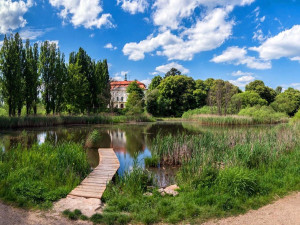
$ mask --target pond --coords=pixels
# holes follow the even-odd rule
[[[51,127],[45,128],[32,128],[13,130],[0,130],[0,150],[4,151],[9,150],[12,146],[16,145],[20,142],[28,146],[37,143],[41,144],[47,141],[54,144],[64,141],[71,141],[84,145],[86,141],[88,134],[97,129],[101,136],[98,148],[113,148],[120,162],[120,168],[117,174],[121,175],[130,170],[135,162],[144,168],[144,159],[151,156],[151,144],[154,138],[158,135],[174,134],[178,133],[197,134],[213,130],[232,129],[266,129],[268,126],[246,127],[221,127],[203,126],[194,122],[157,122],[155,123],[143,123],[129,124],[107,125],[79,125]],[[164,167],[152,169],[157,178],[159,186],[166,186],[174,181],[174,174],[177,168],[171,168]],[[89,148],[85,148],[88,158],[90,164],[93,168],[97,166],[99,161],[99,157],[97,149]]]

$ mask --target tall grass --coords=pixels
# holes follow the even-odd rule
[[[87,160],[86,154],[81,145],[73,143],[64,143],[54,146],[48,143],[41,145],[34,144],[30,149],[25,149],[20,145],[6,152],[0,152],[0,198],[4,200],[18,205],[22,207],[30,207],[49,208],[52,204],[52,202],[66,196],[72,189],[78,185],[83,178],[87,176],[90,171],[90,167]]]
[[[217,109],[216,107],[204,106],[202,108],[192,109],[194,110],[189,110],[183,113],[182,118],[191,118],[195,115],[204,114],[217,114]]]
[[[300,121],[300,108],[297,113],[296,113],[292,119],[292,121],[293,123],[298,122]]]
[[[95,148],[99,147],[101,139],[101,135],[98,130],[92,130],[94,131],[90,132],[88,136],[86,141],[85,146],[89,148]]]
[[[81,124],[111,124],[115,123],[136,122],[152,122],[156,120],[151,117],[145,115],[135,116],[116,116],[106,115],[101,115],[79,116],[39,116],[17,117],[10,117],[0,116],[0,128],[5,129],[12,128],[35,127],[44,127],[60,125]]]
[[[198,121],[203,124],[220,125],[244,125],[267,124],[275,124],[288,122],[289,118],[285,113],[276,112],[269,106],[259,106],[249,107],[241,110],[238,115],[230,115],[222,116],[211,113],[210,107],[207,106],[202,108],[188,111],[183,114],[182,118],[194,120]]]
[[[291,191],[300,190],[300,168],[299,164],[300,158],[300,124],[291,125],[283,124],[265,131],[235,131],[209,132],[197,135],[178,134],[174,136],[157,136],[152,145],[151,151],[155,156],[159,156],[163,165],[181,165],[176,180],[180,188],[178,197],[161,196],[157,189],[153,189],[138,187],[141,183],[140,174],[144,175],[141,171],[128,174],[126,179],[119,181],[109,187],[104,196],[107,206],[104,213],[125,213],[131,217],[131,223],[140,223],[149,224],[162,222],[175,223],[181,222],[198,224],[210,218],[228,216],[244,212],[250,209],[257,208],[274,200],[274,196],[282,196]],[[141,194],[150,191],[153,195],[145,195]]]

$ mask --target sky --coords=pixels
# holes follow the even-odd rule
[[[96,60],[108,59],[110,76],[116,80],[123,80],[126,73],[131,81],[135,79],[148,84],[155,75],[163,75],[172,67],[179,69],[182,73],[197,79],[204,79],[211,78],[228,80],[243,89],[248,83],[256,79],[264,80],[265,84],[273,88],[280,86],[284,88],[292,87],[300,89],[300,0],[128,0],[21,0],[17,1],[7,0],[0,0],[0,47],[5,34],[19,32],[24,40],[28,38],[32,43],[48,40],[57,43],[61,51],[65,53],[67,61],[70,52],[77,51],[79,47],[83,47],[92,58]]]

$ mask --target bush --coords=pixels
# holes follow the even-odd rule
[[[296,113],[292,119],[293,123],[294,122],[300,121],[300,108],[297,113]]]
[[[276,112],[272,107],[268,106],[255,106],[253,107],[248,107],[244,109],[241,110],[238,115],[243,116],[249,116],[253,117],[257,124],[258,123],[275,123],[286,122],[288,121],[288,117],[287,114],[280,112]]]
[[[195,115],[206,114],[217,114],[217,109],[216,107],[204,106],[202,108],[192,109],[194,110],[189,110],[183,113],[182,118],[191,118]]]

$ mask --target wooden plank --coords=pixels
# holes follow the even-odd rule
[[[101,199],[102,196],[106,188],[106,186],[111,180],[119,168],[120,165],[117,157],[113,150],[114,149],[98,149],[99,157],[99,165],[92,171],[90,175],[81,182],[81,184],[71,191],[70,196],[75,196],[80,197]]]

